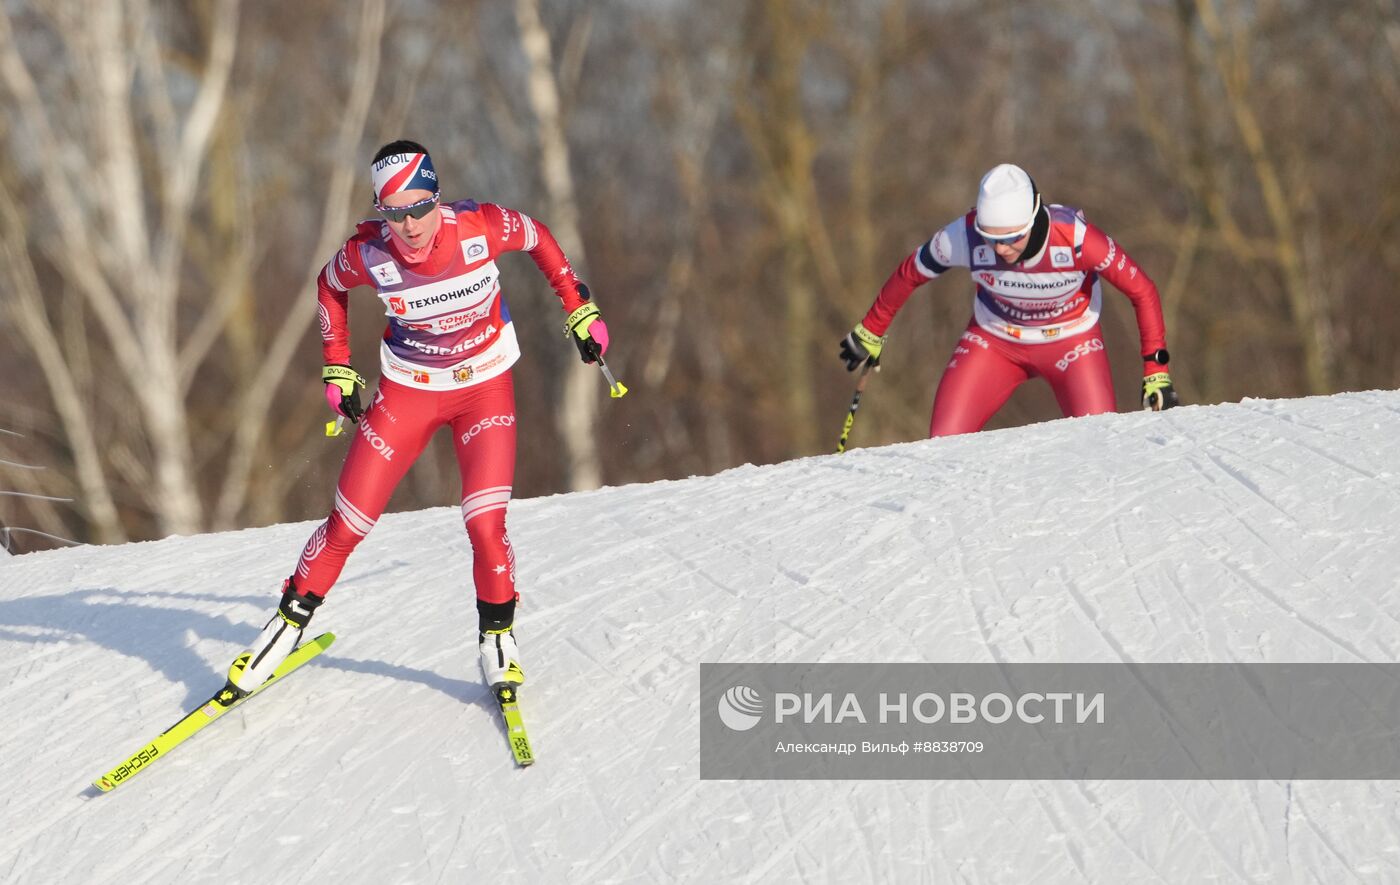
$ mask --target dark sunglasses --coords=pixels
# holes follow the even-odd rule
[[[376,208],[385,219],[396,223],[401,223],[407,218],[422,219],[433,210],[439,199],[439,194],[434,194],[430,198],[404,206],[394,207],[376,203]]]

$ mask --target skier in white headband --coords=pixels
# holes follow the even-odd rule
[[[914,289],[954,267],[969,267],[975,287],[972,318],[955,346],[936,393],[930,425],[930,437],[979,431],[1019,385],[1035,375],[1047,379],[1065,417],[1116,411],[1116,401],[1099,323],[1102,277],[1130,298],[1137,320],[1143,369],[1142,407],[1158,411],[1179,404],[1169,373],[1164,322],[1156,285],[1123,248],[1072,207],[1044,203],[1033,181],[1022,168],[1005,163],[990,170],[981,180],[976,207],[943,228],[901,264],[886,282],[864,318],[841,342],[841,356],[849,370],[878,363],[890,324]]]

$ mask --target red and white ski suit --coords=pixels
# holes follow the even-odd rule
[[[361,284],[375,287],[389,319],[381,344],[381,383],[355,432],[338,481],[333,511],[307,542],[296,568],[296,585],[301,591],[324,596],[338,577],[349,554],[374,526],[399,481],[439,427],[450,426],[461,478],[461,510],[473,553],[473,576],[478,599],[500,604],[515,599],[515,562],[504,520],[513,482],[516,443],[512,367],[520,353],[510,315],[501,293],[496,257],[511,251],[528,251],[569,312],[582,305],[578,279],[548,228],[527,216],[493,204],[466,200],[441,205],[442,221],[427,258],[409,265],[384,221],[364,221],[318,276],[318,304],[325,363],[349,365],[347,291]]]
[[[1021,383],[1038,374],[1049,382],[1065,417],[1112,412],[1116,406],[1108,362],[1099,327],[1102,276],[1133,302],[1144,357],[1166,347],[1164,324],[1156,285],[1125,251],[1073,207],[1049,204],[1049,229],[1039,251],[1007,265],[975,230],[975,210],[947,225],[904,261],[889,278],[862,322],[867,330],[882,337],[914,289],[953,267],[969,267],[976,288],[972,316],[945,370],[936,393],[930,429],[930,437],[979,431]],[[1144,374],[1167,370],[1164,366],[1147,361]]]

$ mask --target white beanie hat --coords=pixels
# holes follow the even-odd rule
[[[1001,164],[986,173],[981,180],[976,207],[976,228],[983,229],[1001,227],[1028,228],[1040,207],[1039,195],[1032,180],[1024,170],[1012,164]]]

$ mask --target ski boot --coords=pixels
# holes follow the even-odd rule
[[[267,623],[261,633],[249,649],[237,657],[231,666],[228,677],[229,687],[241,696],[250,693],[263,684],[283,661],[300,643],[305,629],[316,609],[324,601],[322,597],[298,591],[292,579],[288,578],[284,583],[282,599],[277,611]]]
[[[480,624],[479,639],[482,671],[486,682],[493,690],[521,684],[526,680],[519,661],[519,648],[513,632],[513,618],[515,603],[513,599],[506,603],[489,603],[478,600]]]

